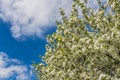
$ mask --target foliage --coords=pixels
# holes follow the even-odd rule
[[[78,0],[74,0],[74,2],[72,6],[72,10],[69,19],[65,14],[63,9],[61,7],[60,11],[62,18],[62,22],[56,22],[58,27],[55,33],[52,34],[47,37],[48,43],[46,46],[46,52],[44,58],[43,56],[43,61],[47,64],[41,63],[35,65],[36,71],[37,69],[38,77],[42,80],[119,80],[120,78],[120,0],[108,0],[108,2],[104,4],[99,0],[98,1],[98,8],[99,9],[95,10],[85,5],[87,4],[87,0],[85,0],[82,2]],[[80,19],[79,13],[78,15],[79,9],[78,7],[80,7],[82,11],[84,17]],[[88,29],[88,25],[89,26],[91,30]]]

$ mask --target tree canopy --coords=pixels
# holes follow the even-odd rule
[[[56,32],[51,35],[48,35],[47,39],[48,43],[46,46],[46,52],[44,56],[42,57],[43,63],[41,62],[37,64],[35,64],[35,69],[37,70],[37,74],[40,80],[119,80],[120,78],[120,0],[108,0],[107,3],[103,3],[99,0],[98,1],[98,6],[97,10],[95,10],[86,5],[88,1],[86,0],[82,1],[78,0],[73,0],[72,10],[69,17],[67,17],[63,9],[61,7],[60,9],[60,13],[62,17],[62,22],[57,21],[56,24],[57,24],[57,28]],[[81,11],[83,15],[82,19],[79,15],[79,11]],[[81,10],[79,8],[80,6]]]

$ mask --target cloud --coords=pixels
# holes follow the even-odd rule
[[[32,69],[27,66],[21,63],[19,60],[15,59],[9,58],[7,54],[3,52],[0,52],[0,80],[9,80],[7,79],[11,80],[15,79],[16,80],[31,80],[31,79],[33,75],[31,71],[31,70]]]
[[[35,1],[31,0],[0,0],[0,18],[4,20],[5,21],[10,22],[12,24],[11,31],[14,38],[18,38],[32,36],[42,37],[46,30],[46,29],[51,28],[55,25],[55,20],[60,20],[59,11],[59,7],[63,7],[66,13],[68,14],[70,12],[71,8],[72,0],[33,0]],[[97,4],[97,0],[89,0],[88,3],[89,3],[88,5],[92,7],[95,7]],[[102,0],[104,1],[106,0]]]
[[[59,11],[59,7],[61,6],[65,8],[67,13],[69,11],[71,10],[69,10],[71,5],[70,5],[72,2],[72,0],[67,0],[69,1],[63,0],[33,0],[35,1],[31,0],[1,0],[0,2],[1,8],[0,12],[0,17],[5,21],[11,22],[12,25],[11,30],[13,37],[18,38],[22,37],[23,36],[34,36],[41,37],[44,33],[44,32],[48,27],[49,25],[49,27],[54,25],[55,20],[58,19]]]

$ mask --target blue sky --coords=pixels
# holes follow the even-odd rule
[[[32,63],[32,61],[39,62],[40,60],[38,56],[40,55],[44,55],[45,51],[45,44],[47,43],[45,37],[43,40],[43,38],[41,39],[36,37],[32,38],[28,38],[24,40],[16,40],[16,39],[12,37],[11,32],[9,26],[10,28],[11,24],[3,21],[4,20],[0,20],[0,52],[4,52],[5,53],[11,58],[17,59],[21,61],[23,63],[27,65],[31,65]],[[55,29],[55,27],[50,29],[49,30],[46,34],[50,34],[54,32],[55,32],[56,27]]]
[[[0,51],[8,53],[9,56],[13,58],[18,58],[16,59],[22,60],[27,64],[29,64],[33,61],[37,61],[35,62],[39,61],[38,57],[39,55],[43,55],[45,52],[45,47],[46,41],[45,37],[44,39],[41,39],[36,37],[32,38],[28,38],[24,40],[16,40],[16,39],[12,37],[10,30],[10,28],[8,28],[12,25],[9,23],[5,22],[1,20],[0,21],[0,38],[1,36],[0,43]],[[49,30],[47,33],[47,34],[51,34],[53,31],[54,33],[56,28],[55,27],[50,29]]]
[[[16,60],[22,61],[20,62],[28,66],[32,64],[32,60],[33,61],[37,62],[35,63],[40,62],[40,60],[38,56],[40,55],[44,55],[45,51],[45,46],[47,43],[45,38],[40,39],[42,38],[32,37],[30,39],[30,37],[23,40],[18,40],[12,37],[12,36],[9,26],[10,28],[11,24],[7,22],[5,22],[2,20],[0,20],[0,52],[4,52],[6,54],[11,58],[18,59]],[[46,32],[46,35],[55,32],[56,28],[56,27],[52,28],[49,28],[49,31]],[[12,79],[15,78],[14,75]],[[7,78],[5,79],[7,80]]]
[[[4,21],[0,19],[0,54],[3,53],[8,56],[9,56],[9,59],[15,59],[20,61],[21,65],[25,65],[27,69],[28,68],[28,69],[31,67],[29,67],[32,63],[32,61],[33,61],[37,62],[35,63],[40,62],[40,60],[38,56],[40,55],[44,55],[45,51],[45,46],[47,43],[45,38],[44,38],[40,39],[42,38],[33,37],[29,37],[23,40],[18,40],[13,37],[12,38],[11,32],[9,27],[11,26],[11,23],[5,22]],[[18,76],[16,75],[15,74],[10,76],[7,78],[8,77],[2,78],[1,79],[2,74],[0,74],[0,80],[2,79],[3,80],[7,80],[9,79],[16,80],[15,76]],[[49,28],[49,31],[46,32],[46,35],[55,32],[56,28],[55,25],[53,28]],[[10,62],[10,64],[7,63],[8,66],[13,65],[13,62]],[[27,72],[28,76],[29,75],[31,74],[28,74],[29,70]],[[18,67],[18,64],[14,65],[16,66],[17,65]],[[45,35],[43,36],[45,37]],[[0,72],[2,69],[0,68],[1,69]],[[6,69],[7,71],[7,68]]]
[[[55,32],[56,28],[55,20],[60,20],[61,18],[59,14],[59,8],[62,7],[63,7],[68,17],[70,15],[68,14],[71,10],[71,8],[72,0],[28,0],[0,0],[0,80],[34,80],[35,77],[32,71],[33,67],[31,65],[32,61],[39,62],[40,62],[40,59],[37,57],[40,55],[44,55],[45,51],[45,45],[47,44],[46,39],[46,35]],[[88,6],[89,6],[93,8],[97,8],[95,7],[97,4],[97,0],[88,0]],[[81,16],[82,16],[80,12],[79,14]],[[106,0],[101,0],[104,1]]]

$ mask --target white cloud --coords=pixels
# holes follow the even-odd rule
[[[0,18],[1,18],[6,21],[11,22],[12,25],[11,30],[13,37],[18,38],[29,36],[33,36],[42,37],[42,36],[45,31],[45,29],[48,29],[48,25],[51,29],[54,24],[55,20],[58,20],[60,18],[59,13],[59,8],[60,6],[64,8],[67,14],[68,13],[70,12],[72,0],[33,0],[35,1],[31,0],[0,0]],[[90,6],[95,7],[97,2],[96,0],[89,0],[89,2],[88,2]]]
[[[8,21],[12,23],[12,25],[11,29],[13,37],[18,38],[22,37],[23,36],[36,36],[41,37],[45,30],[48,26],[53,26],[55,21],[58,17],[59,13],[59,8],[60,6],[65,7],[66,11],[67,12],[71,10],[69,10],[71,5],[70,5],[72,2],[72,0],[67,0],[69,1],[65,0],[33,0],[35,1],[31,0],[1,0],[0,5],[1,5],[1,9],[0,13],[1,12],[0,16],[3,20]]]
[[[33,76],[31,72],[31,69],[28,68],[28,66],[22,64],[19,60],[15,59],[9,58],[7,54],[3,52],[0,52],[0,80],[8,80],[9,78],[9,80],[13,78],[15,78],[15,80],[31,80],[32,75]]]

